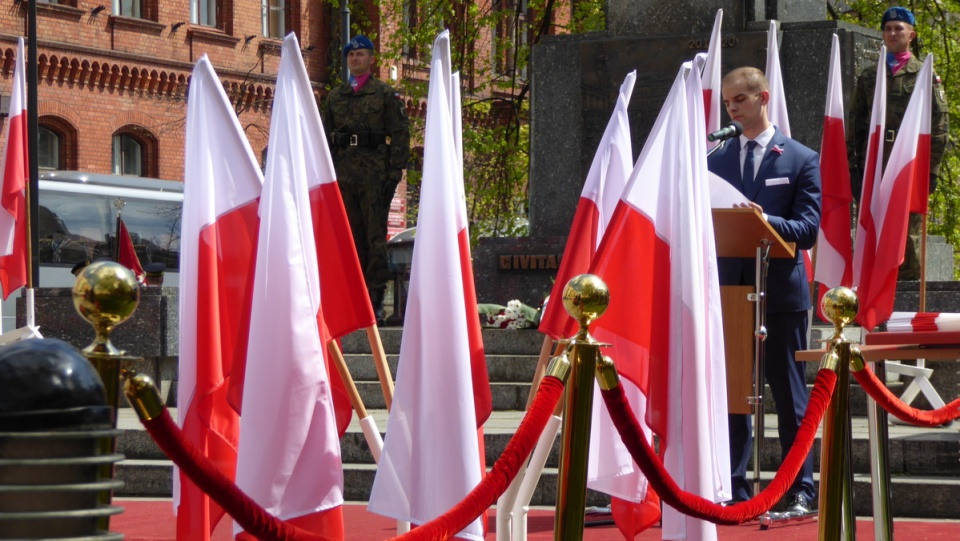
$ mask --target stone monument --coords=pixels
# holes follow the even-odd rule
[[[532,49],[531,138],[529,237],[482,239],[473,256],[479,302],[505,303],[514,298],[536,307],[550,291],[586,175],[614,105],[620,85],[628,72],[637,69],[637,80],[629,108],[634,155],[636,159],[682,63],[706,51],[717,9],[723,9],[721,62],[723,74],[743,64],[765,69],[767,36],[770,19],[779,21],[780,60],[793,138],[816,150],[820,147],[832,34],[840,37],[844,101],[849,103],[856,77],[866,64],[876,61],[882,33],[827,18],[825,3],[817,0],[681,0],[666,5],[657,0],[607,0],[607,32],[547,37]]]

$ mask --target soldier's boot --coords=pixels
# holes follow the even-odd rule
[[[385,297],[385,287],[369,290],[370,298],[376,320],[377,326],[383,326],[385,322],[384,297]]]

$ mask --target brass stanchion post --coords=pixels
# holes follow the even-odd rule
[[[105,388],[107,403],[112,409],[112,427],[116,428],[119,397],[121,363],[128,363],[140,358],[126,355],[110,343],[110,334],[113,329],[132,315],[138,305],[140,297],[139,285],[133,272],[122,265],[111,261],[102,261],[86,266],[78,277],[72,291],[74,305],[80,315],[92,325],[96,334],[94,341],[81,352],[98,372]],[[114,438],[103,438],[100,443],[101,453],[105,455],[114,453],[116,442]],[[101,466],[101,477],[108,479],[113,477],[113,463]],[[99,499],[102,504],[109,505],[112,499],[111,491],[102,491]],[[100,529],[109,530],[109,516],[100,519]]]
[[[819,537],[821,541],[828,540],[855,539],[852,510],[852,489],[849,466],[849,448],[850,428],[848,411],[849,395],[849,369],[851,358],[859,353],[843,335],[843,327],[855,319],[858,309],[858,300],[852,290],[843,287],[831,289],[824,297],[822,303],[823,312],[834,324],[834,334],[829,341],[832,346],[821,362],[821,369],[828,368],[836,371],[838,376],[830,406],[824,416],[821,445],[819,512]]]
[[[584,274],[571,279],[564,290],[562,299],[567,312],[579,322],[580,330],[568,347],[571,373],[566,387],[561,440],[560,461],[554,539],[558,541],[583,540],[584,514],[586,499],[586,484],[594,377],[597,365],[601,358],[599,349],[601,345],[588,334],[588,325],[605,311],[609,303],[609,292],[605,283],[596,276]]]

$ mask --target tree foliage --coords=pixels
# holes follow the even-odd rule
[[[460,72],[464,132],[463,136],[467,206],[473,240],[481,236],[512,236],[525,234],[528,195],[529,145],[529,90],[528,67],[531,47],[549,34],[602,30],[604,23],[604,0],[493,0],[488,2],[468,0],[378,0],[372,4],[381,14],[381,35],[380,65],[402,66],[404,71],[425,73],[430,63],[430,48],[437,34],[446,28],[451,32],[452,70]],[[402,77],[395,85],[402,94],[415,102],[426,100],[427,77]],[[420,176],[416,167],[408,170],[408,218],[416,218]],[[362,5],[352,5],[352,33],[376,34]],[[424,117],[415,117],[411,119],[412,139],[422,141]]]
[[[942,80],[942,87],[946,93],[950,121],[947,147],[941,165],[936,192],[932,194],[928,221],[929,233],[943,236],[955,247],[960,245],[960,154],[956,143],[960,127],[956,116],[960,109],[960,85],[956,84],[960,79],[960,43],[956,40],[960,32],[960,0],[909,0],[898,4],[912,10],[917,19],[916,31],[918,35],[913,52],[921,59],[928,53],[934,54],[934,68]],[[883,13],[892,3],[875,0],[848,0],[847,4],[850,10],[840,15],[842,19],[866,27],[879,29]],[[955,273],[960,273],[960,265],[956,265]]]

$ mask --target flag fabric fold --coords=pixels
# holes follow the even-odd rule
[[[25,191],[27,186],[28,164],[26,79],[23,38],[19,38],[13,74],[13,80],[8,111],[6,142],[4,146],[1,171],[3,175],[0,196],[0,285],[4,301],[14,292],[27,284],[27,250],[26,227],[28,216]]]
[[[228,403],[227,393],[236,362],[246,356],[254,268],[259,224],[257,208],[262,182],[261,172],[245,135],[208,58],[204,54],[197,63],[192,74],[187,108],[183,216],[181,231],[179,401],[179,423],[186,439],[196,446],[227,478],[234,479],[239,431],[239,413]],[[206,540],[224,512],[180,472],[174,471],[174,490],[178,541]]]
[[[396,382],[396,393],[387,426],[388,433],[372,490],[368,510],[418,525],[444,513],[453,502],[461,501],[480,480],[483,466],[480,462],[469,333],[467,317],[477,320],[475,307],[466,307],[463,266],[469,262],[461,259],[461,218],[457,216],[463,203],[459,160],[451,108],[454,98],[450,65],[449,32],[443,31],[434,42],[430,76],[424,145],[425,151],[421,198],[411,270],[410,286]],[[458,534],[459,538],[482,541],[483,525],[476,520]]]
[[[594,323],[594,337],[614,345],[608,349],[622,375],[633,382],[648,399],[646,421],[661,438],[665,464],[681,487],[716,502],[730,497],[730,482],[726,419],[726,392],[717,271],[707,180],[703,94],[699,76],[687,77],[693,67],[688,63],[679,73],[643,149],[590,268],[606,282],[612,295],[606,314]],[[713,524],[684,517],[671,508],[664,508],[664,538],[717,539]]]
[[[721,38],[723,10],[718,8],[715,18],[701,76],[703,91],[704,114],[707,134],[720,130],[722,102],[721,95],[722,68],[721,61]],[[713,148],[718,145],[721,141],[707,142],[707,149]]]
[[[855,245],[854,281],[860,304],[856,321],[869,331],[892,315],[898,269],[903,260],[908,228],[908,220],[915,183],[927,184],[929,177],[930,145],[930,124],[932,89],[932,55],[927,55],[917,79],[918,83],[910,100],[885,169],[881,175],[873,176],[873,183],[866,176],[874,163],[877,170],[882,162],[881,142],[876,134],[883,133],[883,124],[878,125],[871,121],[871,133],[867,153],[868,162]],[[878,92],[874,102],[876,107],[884,73],[885,66],[881,61],[878,71]],[[871,163],[871,152],[876,152],[876,159]],[[881,58],[886,53],[881,49]]]
[[[308,139],[303,137],[305,118],[298,73],[303,67],[299,45],[293,33],[284,38],[271,122],[269,148],[260,207],[260,223],[245,379],[243,394],[247,406],[242,414],[236,485],[273,514],[284,520],[309,516],[326,518],[316,531],[339,530],[342,539],[343,471],[322,334],[320,275],[310,207],[308,158],[315,150],[306,148]]]
[[[144,272],[138,257],[131,237],[122,218],[118,216],[117,221],[117,229],[118,233],[117,238],[118,245],[117,258],[117,262],[131,270],[135,275],[138,281],[143,279]]]
[[[818,300],[830,289],[838,286],[852,287],[852,243],[850,231],[851,218],[850,211],[852,197],[845,138],[842,86],[840,67],[839,38],[835,33],[832,39],[831,60],[829,70],[823,132],[820,155],[822,194],[821,226],[818,234],[815,279],[819,284]],[[816,306],[818,316],[828,322],[818,301]]]
[[[568,338],[577,333],[578,325],[567,313],[560,301],[563,290],[570,279],[589,270],[590,264],[619,199],[633,166],[632,144],[628,108],[636,79],[636,71],[632,71],[626,77],[620,88],[615,108],[602,136],[599,146],[585,180],[559,269],[549,298],[559,302],[548,302],[543,311],[538,330],[554,339]]]

